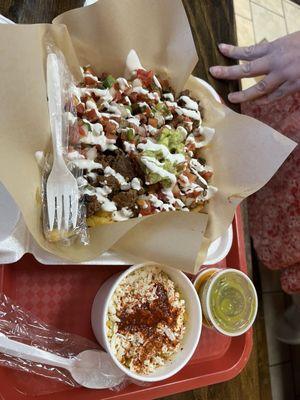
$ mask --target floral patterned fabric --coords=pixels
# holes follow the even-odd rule
[[[300,263],[293,266],[285,268],[282,272],[281,275],[281,283],[282,287],[285,291],[286,292],[290,294],[296,293],[300,293]]]
[[[300,145],[296,148],[276,174],[263,188],[248,199],[250,231],[258,256],[264,265],[272,269],[282,269],[281,283],[283,290],[289,293],[300,292]],[[300,144],[300,91],[268,105],[258,106],[253,102],[249,102],[242,105],[242,113],[254,117],[267,124]]]

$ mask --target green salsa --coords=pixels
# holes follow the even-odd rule
[[[257,305],[256,295],[252,286],[244,277],[234,272],[229,272],[222,275],[212,284],[209,301],[211,313],[215,324],[228,333],[233,333],[238,332],[246,328],[253,319],[256,311]]]

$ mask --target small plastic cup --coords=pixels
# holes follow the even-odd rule
[[[215,330],[227,336],[233,337],[241,335],[250,329],[253,324],[256,317],[258,304],[257,294],[254,285],[248,276],[239,270],[231,268],[226,269],[214,268],[207,268],[201,271],[194,282],[195,288],[199,296],[202,308],[203,324],[207,327]]]

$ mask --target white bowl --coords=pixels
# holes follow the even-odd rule
[[[116,365],[131,378],[141,381],[150,382],[160,381],[168,378],[172,376],[185,366],[192,356],[197,346],[200,337],[202,326],[202,315],[200,301],[196,291],[193,285],[184,273],[176,269],[162,265],[153,263],[146,263],[137,265],[131,267],[122,273],[114,275],[105,282],[99,289],[93,302],[91,318],[93,331],[98,341],[101,345],[111,356]],[[138,269],[147,266],[157,266],[169,276],[179,290],[186,303],[186,310],[187,314],[186,329],[181,348],[175,355],[173,359],[164,366],[157,369],[155,372],[148,375],[141,375],[133,372],[121,364],[111,350],[109,342],[106,333],[106,326],[108,307],[115,290],[122,280],[129,274]]]
[[[229,252],[231,248],[233,240],[233,232],[232,225],[230,225],[230,226],[226,232],[222,236],[218,238],[210,244],[207,254],[206,259],[203,263],[205,266],[217,264],[225,258]]]

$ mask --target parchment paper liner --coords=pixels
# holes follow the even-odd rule
[[[269,127],[253,119],[235,113],[225,106],[217,103],[209,92],[194,77],[190,77],[185,85],[200,99],[204,108],[204,125],[216,128],[216,134],[211,144],[205,151],[205,157],[214,170],[213,185],[218,187],[219,191],[211,201],[203,214],[179,212],[163,213],[145,218],[106,225],[91,230],[91,245],[64,247],[47,243],[41,232],[40,209],[35,198],[40,181],[39,170],[34,157],[35,151],[47,148],[50,135],[45,82],[45,41],[50,38],[61,49],[74,76],[79,81],[81,77],[79,65],[91,64],[98,73],[105,71],[122,76],[126,57],[130,49],[136,49],[144,66],[169,76],[173,87],[180,91],[198,61],[186,15],[180,0],[101,0],[91,6],[71,11],[56,18],[54,24],[26,25],[0,25],[1,76],[0,95],[1,108],[0,119],[1,140],[0,153],[0,178],[14,198],[22,212],[28,228],[40,246],[51,253],[75,262],[91,260],[110,249],[148,260],[166,263],[189,272],[194,272],[204,259],[210,242],[225,232],[232,220],[236,206],[246,197],[260,188],[269,180],[293,149],[296,144]]]

